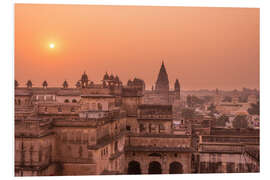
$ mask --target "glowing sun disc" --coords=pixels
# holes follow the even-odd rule
[[[52,43],[48,46],[51,48],[54,48],[55,46],[56,45]]]

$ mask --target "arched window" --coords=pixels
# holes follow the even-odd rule
[[[71,111],[71,112],[75,112],[75,110],[72,106]]]
[[[144,132],[145,130],[144,124],[140,124],[139,127],[140,132]]]
[[[102,104],[100,103],[98,103],[98,111],[102,111]]]
[[[148,172],[150,174],[162,174],[161,164],[160,163],[156,161],[152,161],[149,165]]]
[[[64,102],[66,103],[69,103],[69,100],[67,99],[66,98]]]
[[[78,101],[76,99],[72,99],[72,103],[76,103]]]
[[[181,163],[174,161],[176,162],[172,162],[170,165],[169,172],[171,174],[179,174],[183,173],[183,167]]]
[[[58,112],[62,112],[62,108],[60,107],[58,107]]]
[[[136,161],[131,161],[130,163],[129,161],[128,168],[128,174],[141,174],[141,172],[140,163]]]
[[[131,129],[131,128],[128,124],[126,127],[127,132],[128,131],[132,130]]]

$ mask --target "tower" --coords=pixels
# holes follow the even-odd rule
[[[175,93],[177,98],[180,98],[180,84],[178,79],[176,79],[174,86]]]
[[[88,86],[88,82],[89,82],[87,74],[86,75],[85,71],[81,77],[81,87],[83,88],[87,88]]]
[[[155,90],[163,92],[168,92],[169,90],[169,85],[168,74],[167,74],[165,66],[164,67],[164,63],[162,60],[162,63],[158,77],[156,82],[155,89]]]

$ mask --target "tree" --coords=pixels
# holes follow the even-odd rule
[[[204,96],[202,97],[204,102],[205,103],[209,102],[213,100],[213,96]]]
[[[181,113],[183,118],[186,119],[192,119],[193,118],[195,114],[193,109],[188,108],[184,108],[184,110],[183,108]]]
[[[259,100],[256,104],[252,103],[250,108],[248,108],[248,113],[252,115],[259,115],[260,113],[260,105]]]
[[[233,124],[233,128],[239,129],[242,128],[247,128],[248,126],[247,116],[245,115],[239,115],[235,117],[232,123]]]
[[[187,98],[187,103],[188,107],[193,107],[195,105],[200,105],[205,103],[205,100],[202,99],[197,97],[197,96],[192,95],[188,95]]]
[[[225,96],[223,100],[221,101],[226,102],[232,102],[232,97],[229,96]]]
[[[225,126],[228,121],[229,123],[229,117],[225,115],[223,115],[219,117],[216,121],[216,126],[220,126],[224,127]]]
[[[187,103],[188,107],[192,107],[192,100],[190,95],[188,95],[187,98]]]
[[[213,104],[211,104],[208,108],[209,112],[210,110],[211,112],[212,113],[216,112],[216,106]]]
[[[248,100],[248,96],[247,95],[243,95],[239,97],[239,102],[244,103],[246,103]]]

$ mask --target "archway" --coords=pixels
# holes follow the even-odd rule
[[[183,167],[181,163],[177,162],[173,162],[170,164],[169,173],[170,174],[182,174],[183,172]]]
[[[141,174],[141,172],[140,163],[136,161],[131,161],[130,163],[129,161],[128,168],[128,174]]]
[[[161,164],[159,162],[155,161],[154,161],[150,163],[149,166],[148,173],[151,174],[162,174]]]

